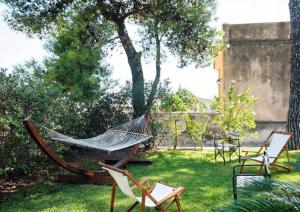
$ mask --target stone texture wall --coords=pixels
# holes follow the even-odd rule
[[[225,32],[225,37],[226,49],[215,59],[215,68],[219,73],[220,82],[219,93],[222,95],[228,88],[233,79],[236,83],[238,91],[244,91],[249,87],[252,91],[253,95],[259,99],[254,107],[257,121],[278,122],[286,121],[288,106],[289,93],[291,48],[289,39],[290,29],[290,25],[287,21],[280,23],[241,24],[233,25],[222,25]]]
[[[281,131],[285,131],[286,122],[256,122],[256,128],[252,130],[248,133],[246,137],[241,138],[240,142],[243,147],[258,147],[263,143],[273,130]],[[193,149],[195,146],[200,149],[201,145],[200,144],[192,140],[186,133],[184,114],[181,114],[179,120],[177,124],[178,128],[181,133],[178,138],[178,148],[189,148]],[[168,148],[172,149],[174,144],[174,137],[169,133],[157,136],[155,142],[155,147],[160,148]],[[152,113],[151,115],[157,119],[157,121],[163,121],[170,117],[177,118],[180,113]],[[212,135],[207,137],[202,141],[204,147],[213,147],[213,141],[212,136],[216,135],[214,132]],[[199,121],[201,118],[202,114],[195,112],[196,113],[190,112],[189,114],[195,119]],[[208,125],[211,131],[217,132],[219,129],[210,122]],[[211,113],[207,114],[212,117],[216,114]],[[152,134],[151,130],[148,134]]]

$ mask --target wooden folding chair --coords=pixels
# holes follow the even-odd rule
[[[163,212],[167,211],[170,206],[171,206],[175,201],[179,212],[183,212],[179,201],[179,197],[184,190],[184,188],[182,187],[175,188],[161,183],[157,183],[153,185],[150,184],[150,177],[146,178],[139,182],[126,170],[124,170],[111,166],[101,163],[103,169],[107,171],[113,177],[112,192],[111,197],[110,212],[113,212],[114,208],[114,204],[116,185],[117,184],[121,191],[128,197],[136,201],[131,207],[127,209],[127,212],[131,211],[135,207],[140,203],[141,205],[141,211],[144,212],[146,207],[150,207]],[[134,189],[139,189],[142,193],[141,197],[136,196],[133,192]],[[128,179],[132,181],[134,185],[130,187]]]
[[[265,147],[265,151],[269,158],[270,162],[270,167],[276,169],[283,170],[289,172],[293,171],[292,170],[290,166],[290,163],[287,144],[290,139],[291,139],[292,135],[293,134],[285,132],[277,131],[272,131],[270,135],[269,135],[264,143],[258,151],[242,151],[245,152],[245,156],[241,156],[242,162],[242,166],[240,170],[240,173],[244,172],[243,171],[243,166],[247,160],[251,160],[261,164],[263,164],[263,154],[261,154],[261,152]],[[282,152],[285,152],[288,162],[288,167],[280,165],[276,163]],[[247,157],[249,152],[253,152],[257,154],[255,157]],[[269,147],[268,145],[269,142]]]

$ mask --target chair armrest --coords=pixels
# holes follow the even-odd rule
[[[249,150],[242,150],[242,152],[248,152],[257,153],[259,151]]]
[[[147,190],[151,187],[148,185],[150,181],[151,178],[150,177],[146,177],[142,179],[139,183],[142,185],[146,184],[147,186]],[[136,186],[138,185],[133,185],[131,188],[131,190],[133,190],[140,187]]]
[[[243,164],[245,165],[237,164],[239,165],[235,165],[233,168],[233,175],[235,176],[240,174],[236,174],[237,172],[236,168],[237,170],[237,168],[248,167],[265,167],[265,165],[263,164]],[[246,174],[242,174],[240,175],[244,175]]]
[[[254,157],[243,156],[240,156],[241,159],[245,160],[258,161],[252,158]],[[243,166],[243,165],[242,164],[242,166]]]
[[[249,152],[254,153],[256,153],[256,156],[258,156],[264,147],[262,145],[257,151],[253,150],[244,150],[241,152],[245,152],[245,156],[249,156],[248,155]]]
[[[254,151],[256,150],[242,150],[242,152],[247,152],[258,153],[260,151],[258,150]]]
[[[161,205],[162,204],[166,201],[172,198],[177,195],[180,195],[184,190],[184,188],[183,187],[179,187],[175,189],[172,193],[168,195],[164,198],[158,202],[157,201],[157,205]]]

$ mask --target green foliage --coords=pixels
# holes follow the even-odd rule
[[[94,136],[103,132],[110,127],[125,122],[128,118],[125,113],[129,99],[127,93],[122,92],[114,93],[109,90],[105,90],[98,88],[97,98],[89,99],[84,99],[80,101],[75,97],[56,86],[44,82],[46,72],[43,67],[32,61],[23,66],[17,67],[12,73],[8,74],[2,68],[0,74],[0,136],[1,140],[0,145],[0,175],[5,176],[13,172],[14,173],[29,175],[33,167],[41,167],[48,166],[48,163],[44,163],[46,158],[29,137],[21,122],[23,118],[30,116],[37,123],[43,124],[60,132],[82,138]],[[56,152],[63,155],[70,147],[62,145],[55,145]]]
[[[75,98],[82,99],[80,100],[87,99],[96,98],[96,96],[99,92],[99,84],[102,88],[109,87],[108,75],[110,75],[110,71],[103,61],[104,53],[99,47],[100,43],[97,38],[91,39],[90,34],[95,31],[92,25],[95,20],[91,20],[87,22],[80,17],[76,17],[71,21],[67,21],[61,20],[61,28],[56,34],[52,36],[47,45],[48,49],[53,56],[46,59],[45,64],[47,69],[46,80],[53,85],[62,88],[65,92],[69,92]],[[109,34],[109,29],[106,33]]]
[[[87,25],[89,29],[93,29],[94,33],[89,33],[89,38],[97,37],[102,34],[106,34],[111,28],[109,23],[117,23],[123,20],[128,19],[136,24],[140,26],[140,34],[143,41],[143,54],[149,52],[149,49],[155,49],[154,40],[157,33],[159,34],[159,39],[163,46],[167,47],[172,53],[178,55],[183,65],[191,61],[195,61],[201,64],[207,56],[215,55],[220,49],[221,36],[218,31],[210,26],[210,23],[213,19],[216,6],[216,1],[212,0],[198,0],[191,2],[180,0],[165,1],[163,0],[139,1],[110,1],[98,3],[94,1],[58,1],[54,3],[49,0],[45,0],[41,1],[33,0],[25,2],[20,0],[3,0],[10,9],[5,18],[11,26],[17,30],[30,34],[46,35],[47,33],[59,30],[64,26],[65,20],[69,21],[73,19],[80,19],[84,21],[83,28]],[[118,33],[118,28],[113,29]]]
[[[214,0],[199,0],[191,2],[183,0],[153,0],[143,1],[139,0],[113,1],[80,1],[70,0],[66,1],[38,0],[25,1],[21,0],[2,0],[9,8],[6,15],[7,22],[15,29],[31,35],[36,34],[40,36],[45,36],[54,34],[59,42],[58,48],[54,48],[55,57],[48,61],[54,70],[50,70],[49,78],[62,84],[69,90],[81,97],[87,96],[85,91],[94,90],[96,81],[95,74],[99,72],[95,67],[96,63],[106,55],[102,52],[110,53],[112,48],[122,45],[126,53],[132,76],[132,102],[135,114],[140,115],[151,108],[157,89],[157,85],[160,79],[161,59],[168,56],[170,52],[178,57],[180,65],[184,66],[194,61],[199,65],[207,64],[208,59],[214,56],[222,47],[220,34],[216,29],[212,28],[210,23],[213,19],[216,4]],[[156,78],[152,86],[153,90],[148,96],[146,105],[144,95],[144,83],[141,59],[143,54],[147,59],[156,61]],[[127,32],[127,23],[134,23],[139,29],[137,47],[134,46],[132,40]],[[143,50],[137,52],[136,47]]]
[[[201,113],[198,121],[189,114],[186,114],[185,118],[186,122],[186,134],[197,143],[198,143],[201,145],[201,149],[203,149],[203,142],[205,138],[209,133],[209,126],[210,118],[207,113]]]
[[[209,61],[223,46],[220,32],[213,28],[209,25],[212,20],[216,6],[216,2],[212,1],[200,0],[191,2],[180,0],[167,1],[161,0],[152,1],[153,9],[152,13],[146,15],[140,20],[135,21],[144,27],[140,30],[143,39],[143,43],[142,43],[145,53],[155,52],[156,48],[154,44],[156,39],[158,38],[162,47],[169,50],[167,51],[162,51],[162,58],[168,58],[168,52],[178,57],[180,65],[184,66],[192,62],[196,62],[197,64],[206,65]]]
[[[193,93],[186,89],[179,88],[176,92],[167,96],[163,99],[162,99],[160,107],[161,109],[167,112],[181,112],[191,110],[199,109],[203,110],[206,106],[200,101],[198,97],[193,94]]]
[[[225,207],[215,210],[218,211],[300,211],[300,186],[297,184],[290,183],[271,180],[265,180],[261,181],[257,181],[247,182],[245,187],[240,188],[239,195],[240,193],[238,205],[233,207],[231,203],[227,203]]]
[[[171,95],[167,97],[163,100],[161,104],[161,108],[168,112],[172,112],[185,111],[186,106],[182,99],[176,94],[171,94]]]
[[[237,94],[236,86],[233,84],[231,84],[227,92],[224,96],[220,98],[216,98],[211,106],[212,110],[217,113],[214,117],[214,121],[223,131],[227,136],[229,131],[238,132],[242,136],[243,136],[252,129],[256,127],[255,120],[255,112],[252,108],[257,99],[251,95],[249,88],[247,91]]]
[[[40,121],[42,117],[42,114],[46,114],[50,112],[47,107],[54,104],[53,95],[59,95],[59,91],[42,86],[42,81],[40,77],[42,74],[42,68],[33,61],[26,64],[26,67],[31,67],[31,73],[25,71],[23,67],[18,67],[10,74],[6,74],[5,70],[1,70],[0,84],[1,86],[0,92],[1,99],[0,104],[1,112],[0,127],[1,137],[5,142],[0,145],[1,152],[5,153],[1,157],[1,173],[4,177],[9,171],[27,173],[33,165],[33,161],[40,155],[33,147],[32,149],[32,144],[28,138],[21,123],[22,118],[32,114],[33,118]]]
[[[203,138],[207,130],[207,125],[206,121],[209,117],[205,116],[204,120],[196,121],[193,120],[189,114],[185,114],[183,118],[185,119],[186,126],[180,126],[179,121],[182,118],[183,112],[187,112],[191,110],[195,110],[196,109],[202,111],[200,112],[205,112],[205,105],[200,101],[198,97],[191,92],[186,89],[179,88],[175,93],[168,95],[162,100],[160,108],[167,112],[178,112],[177,114],[175,113],[170,114],[164,121],[164,127],[168,133],[174,136],[174,149],[176,149],[178,141],[178,136],[184,131],[185,127],[187,131],[187,135],[194,139],[198,142],[202,141]]]

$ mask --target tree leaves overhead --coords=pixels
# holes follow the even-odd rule
[[[5,18],[14,29],[25,32],[29,35],[36,34],[40,36],[53,35],[58,36],[63,39],[64,30],[68,29],[71,34],[78,36],[78,42],[73,39],[71,47],[78,43],[77,49],[80,49],[81,55],[91,55],[93,65],[95,58],[93,54],[89,54],[87,48],[92,48],[97,47],[108,54],[115,45],[105,45],[108,44],[120,44],[126,53],[132,76],[132,103],[134,110],[134,115],[139,116],[149,110],[153,104],[154,98],[160,78],[161,64],[161,57],[167,57],[172,54],[178,58],[179,66],[184,66],[194,62],[198,65],[207,64],[208,60],[216,54],[218,50],[222,47],[219,32],[210,26],[213,16],[215,8],[215,0],[196,0],[192,1],[180,0],[91,0],[87,1],[73,0],[1,0],[9,6],[9,10]],[[142,64],[141,59],[142,54],[150,60],[156,61],[156,76],[152,88],[153,88],[148,98],[144,97],[144,81]],[[135,23],[141,31],[133,36],[128,33],[128,27],[130,22]],[[75,56],[72,47],[67,55],[62,54],[61,57],[72,57],[74,62],[78,59],[84,61],[84,56]],[[74,26],[80,30],[74,33],[73,25],[68,24],[77,22],[82,24],[82,29],[80,24]],[[138,46],[133,41],[133,37],[138,39],[143,44]],[[143,47],[141,51],[136,50],[141,46]],[[92,73],[87,70],[83,73]],[[71,66],[67,66],[63,68],[71,68]],[[87,66],[83,69],[89,69]],[[63,67],[63,63],[59,66]]]
[[[164,33],[166,33],[165,45],[169,48],[171,52],[175,52],[180,58],[181,65],[185,65],[193,61],[199,64],[205,62],[206,57],[210,55],[214,55],[218,49],[216,49],[218,40],[214,41],[218,32],[209,26],[213,13],[215,6],[214,1],[196,1],[192,3],[189,1],[175,1],[171,7],[171,12],[166,8],[166,16],[170,16],[166,19],[162,20],[163,30],[168,30]]]
[[[156,8],[152,12],[143,17],[135,21],[142,25],[141,33],[143,38],[144,54],[148,51],[152,49],[155,37],[155,33],[158,33],[163,46],[169,50],[167,52],[179,57],[179,62],[182,67],[191,63],[191,62],[195,62],[199,65],[207,65],[208,60],[218,52],[222,48],[221,33],[210,26],[214,14],[215,6],[215,1],[208,0],[200,1],[186,1],[178,0],[170,1],[156,0],[152,2],[152,8]]]
[[[48,32],[54,25],[53,24],[57,19],[58,15],[62,16],[66,11],[68,7],[72,6],[74,0],[63,0],[59,1],[51,0],[41,0],[37,1],[31,0],[23,1],[25,0],[16,0],[18,1],[10,0],[2,0],[9,6],[10,12],[6,14],[6,19],[13,28],[19,31],[23,31],[29,35],[36,34],[41,35]]]
[[[107,28],[106,33],[98,34],[98,28],[94,26],[95,20],[93,16],[88,17],[91,21],[86,21],[87,17],[83,18],[77,16],[70,21],[61,20],[61,26],[59,31],[48,41],[48,49],[53,55],[52,57],[48,57],[45,61],[47,69],[46,79],[50,82],[62,87],[66,92],[70,92],[78,98],[84,99],[93,97],[99,90],[99,86],[108,85],[107,77],[110,73],[108,66],[103,61],[105,54],[102,50],[101,43],[105,43],[106,40],[111,34],[110,26],[103,26]],[[91,34],[97,34],[97,36],[91,36]]]
[[[10,11],[6,16],[7,21],[17,30],[25,32],[30,35],[35,34],[41,35],[58,28],[61,23],[58,19],[70,19],[70,13],[74,17],[78,14],[89,22],[91,16],[97,17],[103,23],[104,20],[114,22],[128,18],[141,26],[141,37],[144,44],[144,53],[153,48],[154,29],[157,24],[159,34],[162,42],[173,54],[179,56],[181,65],[186,65],[193,61],[199,64],[207,61],[207,57],[216,53],[221,45],[220,33],[209,25],[213,17],[216,5],[214,0],[200,0],[196,1],[176,0],[150,0],[138,1],[128,0],[118,1],[114,0],[90,1],[62,0],[43,0],[39,1],[35,0],[26,1],[20,0],[3,0],[9,6]],[[99,25],[98,28],[102,29],[103,25]],[[98,34],[92,34],[89,36],[95,36]],[[100,34],[105,32],[103,29]]]

